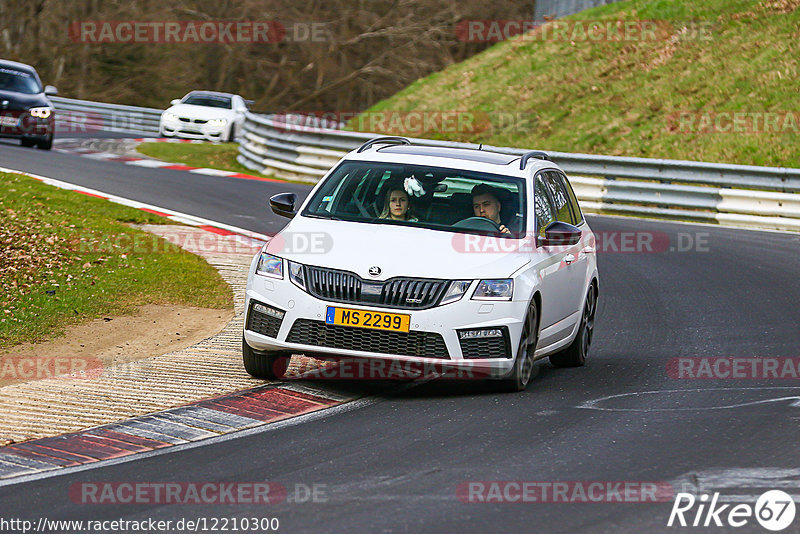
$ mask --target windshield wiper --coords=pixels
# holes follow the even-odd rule
[[[339,221],[344,221],[344,219],[338,217],[330,214],[328,215],[324,215],[309,213],[304,216],[307,216],[311,218],[324,219],[334,220]]]

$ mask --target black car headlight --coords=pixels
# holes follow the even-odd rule
[[[49,118],[52,112],[52,109],[48,107],[35,107],[29,109],[30,115],[37,118],[45,119]]]

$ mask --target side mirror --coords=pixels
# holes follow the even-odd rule
[[[544,237],[538,236],[537,241],[539,246],[570,246],[578,243],[582,234],[581,230],[575,226],[561,221],[554,221],[546,227]]]
[[[296,214],[295,206],[296,202],[296,195],[293,193],[280,193],[271,197],[269,201],[270,206],[273,212],[278,215],[289,218],[293,218]]]
[[[170,101],[171,106],[172,105],[176,105],[180,103],[182,101],[179,99],[174,99]]]
[[[57,88],[51,85],[46,85],[44,89],[44,94],[47,96],[54,96],[58,94],[58,92]]]

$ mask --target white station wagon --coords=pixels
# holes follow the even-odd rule
[[[291,354],[305,354],[316,358],[419,365],[423,368],[469,370],[468,375],[499,379],[503,390],[522,391],[531,379],[534,361],[546,357],[557,367],[583,366],[592,338],[598,292],[595,240],[564,172],[542,152],[530,152],[520,156],[488,151],[413,144],[403,137],[375,138],[347,155],[323,177],[299,207],[294,193],[281,193],[269,199],[273,212],[292,219],[253,259],[247,283],[243,352],[245,370],[255,377],[271,379],[283,377]]]

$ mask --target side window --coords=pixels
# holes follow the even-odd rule
[[[552,222],[556,220],[552,204],[547,189],[543,175],[540,173],[536,178],[534,195],[535,209],[535,213],[537,221],[537,230],[539,235],[543,237],[546,227]]]
[[[570,205],[572,210],[573,216],[575,222],[573,224],[577,225],[584,221],[580,209],[576,196],[571,185],[566,177],[563,173],[558,173],[564,185],[567,192]]]
[[[548,186],[548,190],[554,203],[555,214],[558,221],[575,224],[570,209],[568,196],[557,172],[555,171],[546,171],[542,174],[545,176],[545,182]]]

